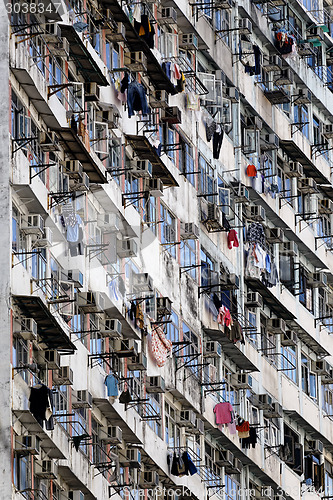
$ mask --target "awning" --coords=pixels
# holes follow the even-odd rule
[[[175,187],[179,186],[176,180],[166,166],[149,141],[146,136],[130,135],[125,135],[126,141],[132,148],[135,152],[139,159],[144,160],[149,160],[152,165],[153,169],[153,176],[161,179],[164,185],[164,186]]]
[[[27,71],[28,70],[17,68],[11,68],[12,72],[30,99],[31,102],[43,119],[47,126],[53,130],[59,128],[60,125],[56,118],[54,114],[51,110],[48,104],[40,93],[36,87],[35,83]]]
[[[38,334],[40,337],[42,342],[46,344],[51,349],[55,349],[59,351],[63,351],[67,354],[73,354],[76,349],[75,345],[71,341],[69,337],[55,317],[52,314],[40,297],[36,296],[14,295],[13,298],[14,303],[21,309],[22,313],[26,315],[26,317],[32,318],[37,322],[38,330]]]
[[[317,439],[323,442],[323,444],[331,449],[333,448],[332,442],[328,439],[314,427],[296,410],[288,410],[284,409],[284,413],[290,417],[290,418],[304,429],[307,435],[307,438],[311,438],[315,440]]]
[[[111,404],[109,400],[104,398],[94,398],[93,401],[94,403],[104,416],[111,422],[113,426],[119,426],[122,430],[122,436],[123,440],[129,443],[138,444],[143,444],[136,434],[131,429],[128,425],[118,413],[115,408],[113,404]]]
[[[13,408],[13,413],[15,416],[30,434],[37,435],[40,439],[40,445],[50,458],[59,459],[64,459],[65,457],[59,448],[57,448],[55,444],[45,431],[43,429],[29,410],[14,410]]]
[[[115,306],[107,307],[105,308],[105,312],[109,317],[113,319],[117,319],[121,321],[122,327],[122,336],[126,339],[130,339],[141,340],[141,335],[140,330],[135,329],[134,325],[132,326],[128,321],[126,318],[118,308],[114,305]]]
[[[147,58],[147,71],[149,78],[157,90],[164,90],[173,95],[177,93],[176,89],[169,79],[143,37],[139,37],[128,17],[117,0],[102,0],[102,4],[107,8],[111,10],[114,21],[124,23],[126,30],[126,45],[130,51],[143,51]]]
[[[64,481],[65,481],[67,486],[72,490],[79,490],[84,494],[84,498],[88,500],[97,500],[97,497],[91,493],[91,491],[85,485],[74,473],[71,466],[67,465],[59,464],[58,467],[59,474]]]
[[[303,166],[303,170],[306,175],[313,178],[319,186],[322,191],[331,199],[333,199],[333,187],[330,183],[329,179],[325,177],[315,165],[300,148],[296,145],[294,141],[290,140],[280,140],[280,146],[290,157],[294,161],[300,162]]]
[[[332,355],[324,348],[324,347],[305,330],[295,321],[290,321],[289,325],[291,329],[296,331],[298,338],[300,338],[302,342],[306,345],[312,350],[320,357],[324,357]]]
[[[16,184],[12,186],[14,191],[19,197],[22,202],[28,206],[31,213],[48,215],[46,210],[43,205],[42,200],[38,199],[31,186],[31,184]],[[37,172],[33,171],[32,174],[33,175]]]
[[[222,346],[222,351],[236,364],[239,369],[249,372],[259,371],[258,369],[249,359],[239,348],[236,344],[230,341],[229,339],[221,330],[217,329],[203,328],[204,331],[211,340],[218,341]]]
[[[88,175],[90,183],[97,183],[101,184],[107,182],[104,165],[100,161],[100,166],[97,162],[99,160],[95,154],[97,161],[93,158],[93,156],[86,148],[80,136],[72,129],[68,127],[55,130],[65,151],[72,159],[80,160],[84,170]]]
[[[78,72],[82,74],[86,82],[94,82],[102,86],[106,86],[109,85],[108,81],[100,69],[98,65],[83,42],[75,29],[72,25],[59,24],[61,31],[61,35],[65,37],[68,40],[70,49],[69,55],[71,60],[73,58],[78,68]]]
[[[253,278],[249,277],[245,277],[245,280],[249,287],[254,291],[259,292],[267,306],[269,307],[278,318],[281,318],[287,321],[293,320],[295,317],[278,299],[262,282],[260,279]]]

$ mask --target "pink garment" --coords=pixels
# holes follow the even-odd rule
[[[223,403],[219,403],[215,406],[213,412],[214,410],[216,420],[216,424],[223,424],[232,423],[233,419],[232,415],[233,409],[231,403],[225,402]]]
[[[225,315],[223,307],[220,307],[217,318],[217,322],[222,326],[224,325],[224,317]]]
[[[181,78],[181,74],[180,69],[177,63],[175,63],[174,68],[174,72],[176,80],[179,80]]]
[[[223,305],[225,314],[224,321],[225,325],[228,327],[230,327],[232,321],[231,314],[229,310],[229,309],[224,306]]]
[[[151,346],[152,354],[156,360],[156,364],[160,367],[164,366],[166,362],[168,356],[172,350],[172,342],[165,337],[164,331],[160,328],[153,329],[152,334]]]
[[[234,418],[233,422],[227,424],[228,429],[230,433],[231,434],[235,434],[233,435],[237,434],[236,423],[235,419]]]

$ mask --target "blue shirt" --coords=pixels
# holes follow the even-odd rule
[[[112,374],[108,374],[105,380],[105,385],[107,386],[108,396],[109,397],[113,397],[118,396],[118,381],[114,375]]]

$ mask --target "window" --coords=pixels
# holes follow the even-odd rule
[[[213,487],[216,483],[217,481],[217,477],[215,476],[220,476],[221,474],[221,468],[216,465],[215,462],[215,449],[207,442],[205,442],[205,473],[207,478],[205,482],[209,486]]]
[[[313,289],[308,283],[307,273],[303,267],[299,267],[299,272],[298,270],[299,278],[299,299],[300,303],[304,305],[309,311],[313,312]]]
[[[31,487],[31,456],[29,455],[23,456],[14,455],[13,472],[14,480],[14,484],[17,490],[25,490]]]
[[[19,212],[17,208],[13,204],[12,209],[12,248],[13,252],[18,254],[17,256],[20,261],[25,268],[27,268],[27,255],[23,254],[27,251],[27,241],[26,237],[20,229],[21,214]]]
[[[170,447],[175,448],[180,446],[180,429],[176,422],[176,409],[172,406],[169,403],[165,402],[164,410],[165,416],[165,441],[169,448]]]
[[[214,194],[214,170],[213,168],[202,155],[199,155],[199,159],[200,181],[200,193],[206,198],[208,202],[213,203],[215,199]]]
[[[186,268],[183,270],[188,273],[193,279],[196,279],[196,267],[188,268],[196,265],[196,240],[192,239],[183,240],[181,245],[180,252],[181,266]]]
[[[195,175],[193,172],[195,171],[194,167],[193,150],[192,146],[181,137],[180,138],[179,167],[180,171],[187,174],[184,179],[188,180],[195,187]]]
[[[90,324],[90,350],[91,354],[101,354],[105,352],[105,350],[104,339],[100,336],[98,332],[99,330],[99,321],[97,317],[93,314],[90,314],[90,320],[89,318]]]
[[[292,293],[296,293],[297,284],[295,284],[295,269],[294,260],[291,256],[280,253],[279,260],[280,282]]]
[[[19,367],[28,363],[29,361],[29,350],[27,341],[19,338],[13,338],[13,367]],[[28,383],[29,373],[25,370],[19,370],[18,372],[25,382]]]
[[[161,394],[158,393],[148,394],[148,400],[149,398],[148,404],[150,404],[152,408],[156,413],[157,414],[161,415]],[[162,429],[161,420],[155,420],[149,419],[148,422],[149,427],[161,438],[162,438]]]
[[[157,232],[157,215],[156,198],[152,196],[148,196],[145,202],[143,209],[143,220],[147,222],[147,226],[156,236]]]
[[[282,363],[281,370],[282,368],[284,374],[291,380],[296,383],[297,382],[296,359],[296,351],[295,347],[291,346],[281,346],[281,355]],[[291,369],[291,363],[295,368]]]
[[[299,435],[286,425],[284,425],[284,443],[281,449],[281,455],[286,464],[291,468],[298,474],[301,475],[303,472],[303,446],[299,442]]]
[[[11,116],[11,133],[14,140],[16,139],[31,138],[31,125],[30,118],[27,111],[19,99],[13,91],[12,93]],[[26,155],[28,150],[28,145],[23,143],[25,141],[19,141],[17,145]]]
[[[225,500],[237,500],[239,497],[240,491],[240,485],[238,481],[237,481],[232,477],[226,474],[225,475]]]
[[[132,176],[131,172],[126,171],[125,174],[125,193],[133,193],[133,196],[129,196],[128,202],[132,204],[137,211],[139,211],[140,203],[139,197],[140,195],[134,193],[138,193],[140,191],[139,186],[139,179]],[[130,166],[126,158],[126,163],[125,167],[127,168]]]
[[[301,131],[305,136],[308,140],[309,138],[309,118],[308,107],[305,105],[299,105],[295,104],[294,107],[294,123],[303,124]]]
[[[43,248],[38,251],[34,248],[32,252],[33,252],[31,260],[32,272],[32,276],[37,280],[45,280],[46,276],[46,267],[47,263],[46,256],[46,250],[47,249]]]
[[[166,249],[172,257],[176,258],[176,246],[171,244],[176,242],[176,219],[166,207],[161,203],[160,207],[161,231],[161,243],[166,245]]]
[[[175,150],[173,146],[174,146],[175,142],[175,132],[173,129],[167,128],[167,136],[166,145],[168,146],[167,149],[167,154],[171,161],[175,164]]]
[[[302,390],[309,396],[315,400],[317,400],[317,374],[312,372],[311,371],[311,361],[307,356],[302,353],[301,356],[301,374]]]
[[[218,175],[218,202],[220,209],[224,214],[229,215],[230,213],[231,204],[230,199],[230,191],[227,187],[226,189],[225,183],[222,178]]]
[[[57,421],[67,432],[69,429],[68,416],[60,416],[67,414],[69,410],[68,395],[68,385],[58,386],[56,391],[53,393],[54,405],[54,413],[57,419]]]
[[[322,407],[325,412],[329,415],[333,415],[333,384],[328,384],[330,385],[322,385]]]
[[[217,31],[226,30],[225,33],[221,34],[222,40],[229,46],[231,46],[231,39],[230,32],[228,31],[230,28],[230,13],[228,10],[224,9],[220,10],[218,8],[215,12],[215,27]]]
[[[215,264],[214,262],[208,253],[202,248],[201,249],[200,253],[201,269],[201,286],[208,286],[210,283],[210,276],[212,271],[214,271]]]
[[[171,316],[170,317],[171,323],[167,323],[166,328],[166,337],[172,342],[178,342],[179,340],[179,319],[177,314],[172,310]]]
[[[183,330],[183,341],[190,343],[183,348],[184,356],[184,363],[187,363],[189,365],[196,365],[199,361],[198,362],[199,346],[199,338],[195,333],[191,331],[187,324],[183,322],[182,328]],[[198,378],[199,374],[198,371],[200,367],[193,366],[189,366],[189,368]]]

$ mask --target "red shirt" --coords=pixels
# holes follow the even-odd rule
[[[257,173],[257,169],[256,169],[255,165],[251,164],[247,166],[246,172],[247,176],[252,177],[256,177]]]

